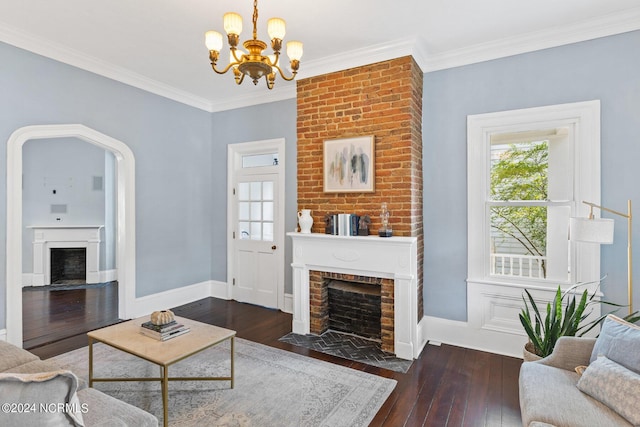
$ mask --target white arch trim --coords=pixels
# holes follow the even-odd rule
[[[22,127],[11,134],[7,144],[7,208],[6,263],[6,319],[7,341],[22,348],[22,170],[23,166],[22,159],[24,143],[30,140],[74,137],[90,143],[113,153],[116,160],[116,242],[119,295],[118,309],[120,318],[129,318],[132,314],[135,297],[135,161],[132,151],[127,145],[120,141],[80,124],[64,124],[62,125],[38,125]]]

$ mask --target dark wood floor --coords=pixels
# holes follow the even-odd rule
[[[236,302],[207,298],[183,306],[172,308],[177,315],[236,330],[238,337],[397,380],[397,386],[370,425],[388,427],[407,426],[522,426],[518,400],[518,374],[522,360],[448,345],[436,346],[428,345],[406,374],[394,372],[331,356],[280,342],[279,338],[291,331],[291,315],[278,311]],[[87,344],[85,335],[81,334],[61,341],[38,347],[38,354],[44,358],[75,349]],[[38,301],[33,301],[34,305],[28,308],[33,312],[39,312]],[[62,309],[57,312],[69,313]]]
[[[25,288],[22,293],[23,301],[23,347],[43,358],[50,357],[58,353],[67,352],[67,341],[79,346],[86,345],[86,332],[118,322],[118,291],[117,282],[112,282],[108,284],[84,288],[79,285],[77,289],[48,291],[49,287]]]

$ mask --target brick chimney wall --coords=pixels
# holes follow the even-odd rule
[[[324,233],[324,215],[334,213],[353,213],[371,216],[370,234],[376,234],[381,224],[379,215],[381,204],[385,201],[391,214],[390,222],[395,236],[418,236],[418,319],[423,317],[423,230],[422,207],[423,191],[422,168],[422,109],[423,73],[411,56],[400,58],[297,81],[297,151],[298,209],[311,209],[314,222],[312,233]],[[323,193],[323,140],[364,136],[375,136],[375,193]]]

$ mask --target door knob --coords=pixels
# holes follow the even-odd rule
[[[272,250],[276,250],[277,248],[276,244],[275,246],[274,244],[271,248]]]

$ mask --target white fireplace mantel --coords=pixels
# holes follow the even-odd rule
[[[417,259],[417,237],[397,237],[383,238],[376,236],[340,236],[317,233],[307,233],[291,232],[286,234],[291,237],[293,242],[293,314],[292,329],[295,334],[310,334],[309,270],[394,279],[394,350],[397,357],[410,360],[418,357],[423,346],[419,339],[417,312],[417,282],[418,278]]]
[[[50,248],[86,248],[86,283],[100,283],[99,265],[100,251],[100,230],[105,226],[101,225],[72,225],[68,226],[50,225],[28,226],[27,228],[33,229],[33,271],[32,286],[41,286],[51,284],[51,261]]]

